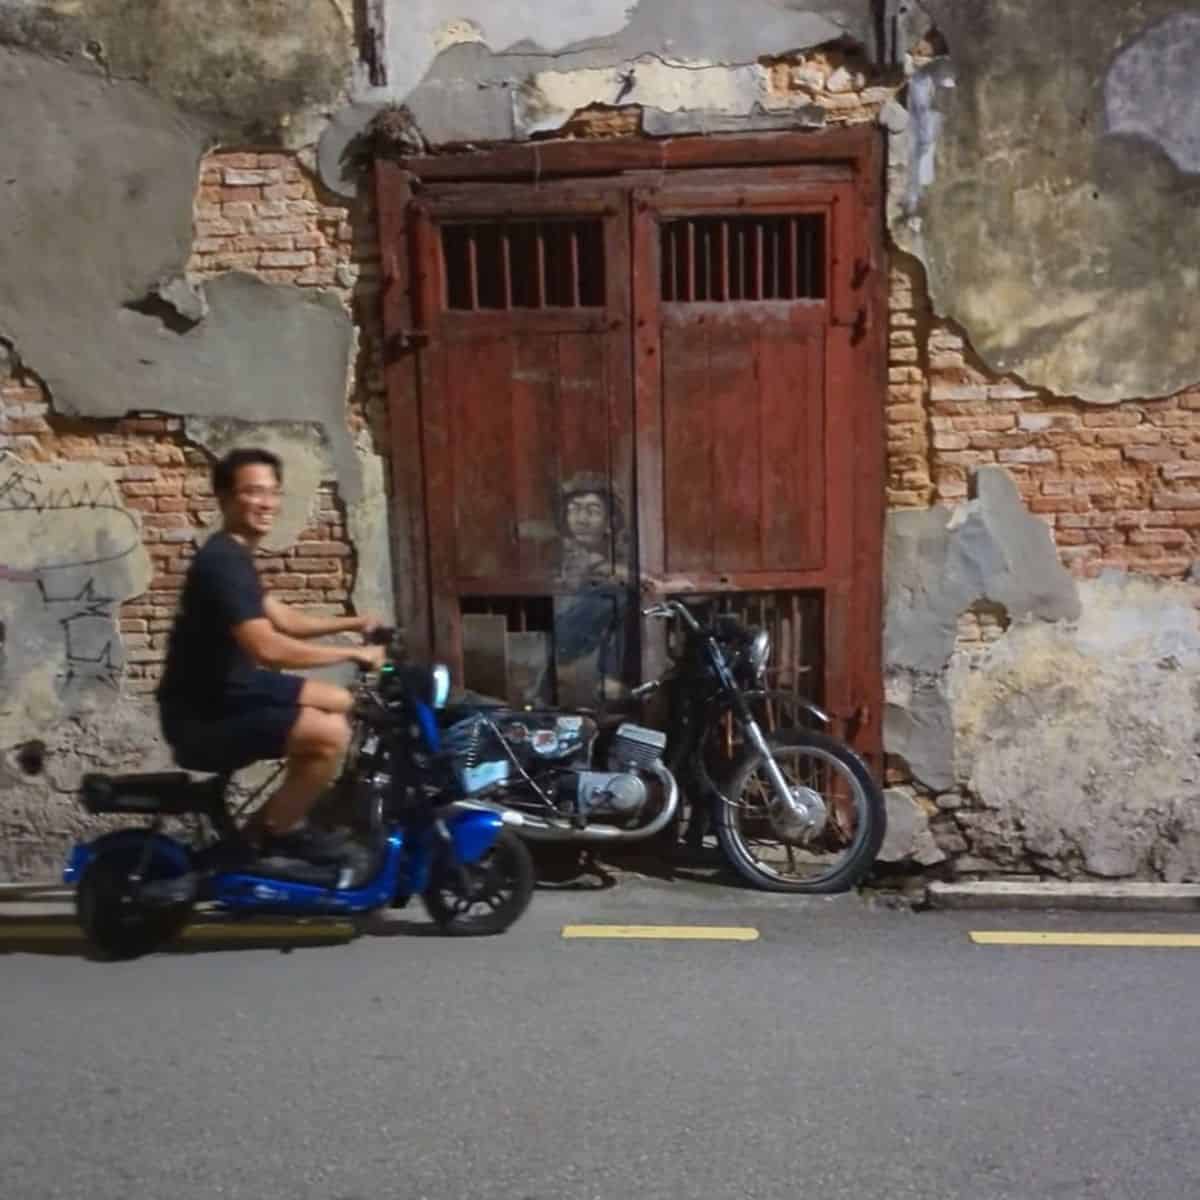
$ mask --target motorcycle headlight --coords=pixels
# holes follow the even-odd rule
[[[759,676],[765,668],[769,657],[771,647],[770,636],[766,630],[759,630],[754,635],[751,641],[746,654],[747,662],[754,676]]]
[[[449,670],[444,664],[435,664],[431,670],[432,696],[432,706],[436,709],[444,708],[450,695],[451,679]]]

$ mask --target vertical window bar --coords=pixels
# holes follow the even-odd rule
[[[467,226],[466,233],[468,256],[468,284],[469,304],[471,311],[477,311],[479,307],[477,231],[476,226]]]
[[[685,252],[685,275],[682,299],[692,303],[696,298],[694,281],[695,273],[695,256],[696,252],[694,223],[687,220],[684,224],[686,233]]]
[[[665,236],[661,239],[663,258],[663,299],[668,302],[676,300],[676,272],[677,266],[676,243],[676,231],[673,225],[668,224],[663,231]]]
[[[793,217],[787,220],[786,252],[785,261],[789,275],[787,291],[787,299],[797,299],[800,295],[800,289],[798,263],[797,219]]]
[[[764,297],[764,265],[763,261],[764,247],[764,232],[763,221],[755,221],[756,260],[755,267],[756,271],[755,286],[753,299],[761,301]]]
[[[579,232],[578,225],[573,223],[569,228],[569,253],[568,257],[569,265],[569,294],[571,306],[577,308],[581,306],[581,289],[579,243]]]
[[[539,222],[535,225],[536,233],[536,269],[535,273],[536,287],[536,304],[538,308],[546,307],[548,291],[546,270],[545,229],[543,223]]]
[[[510,311],[513,307],[512,264],[511,239],[511,228],[506,225],[501,228],[501,244],[503,296],[504,308]]]
[[[720,223],[720,294],[719,299],[727,303],[730,299],[730,279],[729,260],[730,256],[729,233],[729,222],[723,219]]]
[[[744,294],[745,246],[745,231],[743,226],[739,223],[734,232],[734,260],[732,264],[732,292],[731,299],[741,299]]]
[[[822,228],[817,222],[806,222],[805,237],[805,261],[806,293],[809,297],[818,295],[817,264],[818,233]]]

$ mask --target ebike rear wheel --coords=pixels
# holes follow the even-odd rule
[[[430,916],[444,933],[454,936],[480,936],[502,933],[522,915],[529,903],[534,887],[534,870],[530,851],[512,831],[503,830],[487,853],[475,863],[454,865],[443,861],[436,866],[430,886],[421,898]]]
[[[174,878],[183,873],[181,866],[152,848],[146,862],[142,846],[136,843],[127,843],[100,851],[86,868],[76,890],[76,913],[81,928],[90,943],[109,958],[130,959],[150,953],[175,937],[187,922],[193,909],[191,903],[149,904],[138,898],[138,887],[133,878],[140,870],[142,883]]]

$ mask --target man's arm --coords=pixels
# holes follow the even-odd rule
[[[368,668],[378,668],[386,655],[383,646],[348,646],[310,645],[277,629],[268,617],[264,616],[244,621],[233,627],[232,635],[243,651],[261,666],[278,670],[298,670],[352,662]]]
[[[263,602],[263,611],[275,630],[291,639],[309,639],[343,633],[353,633],[366,634],[380,623],[374,618],[366,615],[349,617],[322,617],[309,615],[291,607],[273,596],[265,595]]]

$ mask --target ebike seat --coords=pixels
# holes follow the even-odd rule
[[[80,800],[86,810],[95,815],[109,814],[166,815],[210,814],[221,807],[225,781],[220,777],[196,781],[184,771],[118,775],[87,773],[81,781]]]

